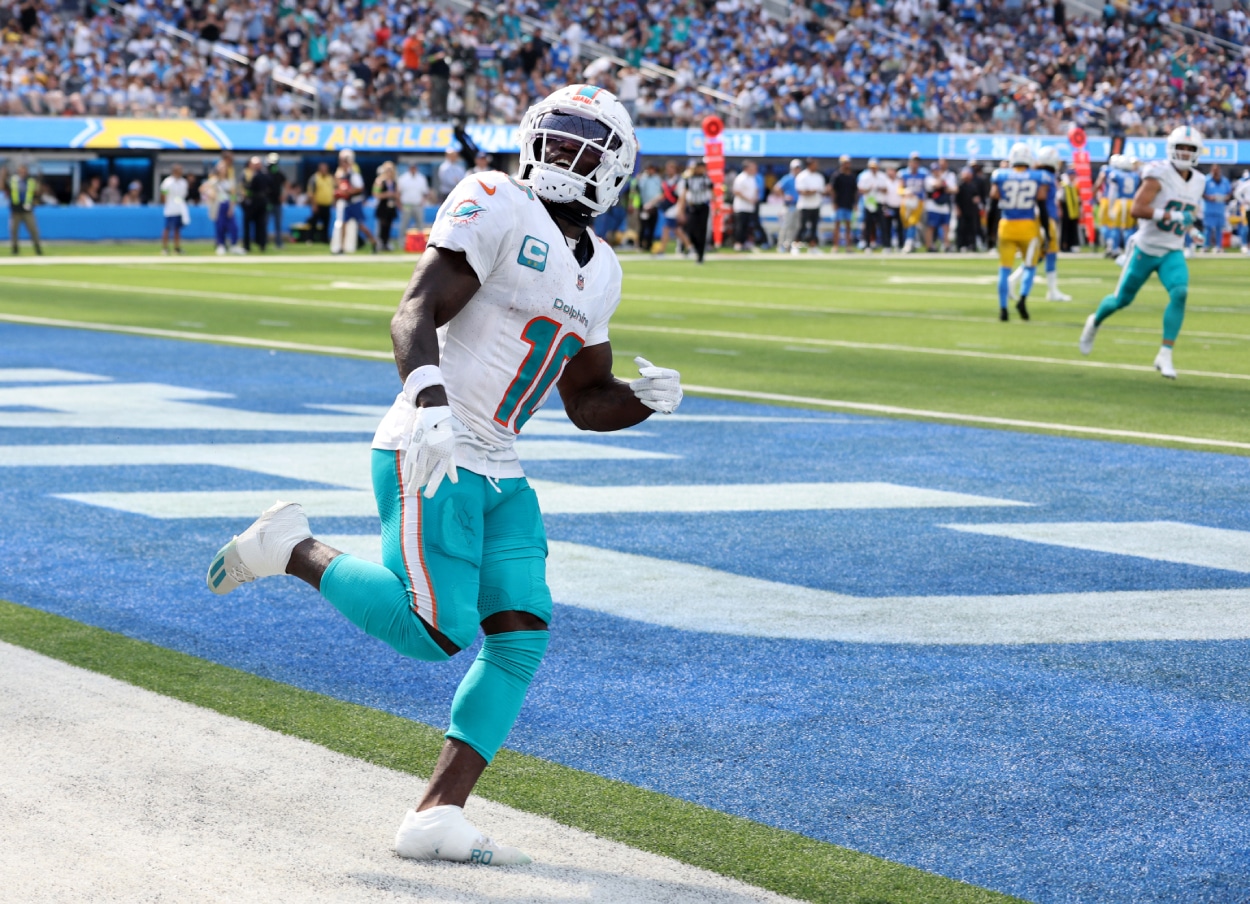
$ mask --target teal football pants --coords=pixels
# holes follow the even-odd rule
[[[423,620],[463,650],[475,640],[480,622],[494,613],[511,610],[527,612],[550,624],[553,603],[545,579],[546,539],[536,496],[523,477],[494,481],[462,469],[456,484],[444,479],[432,501],[402,483],[402,452],[372,450],[373,483],[382,525],[383,566],[343,554],[333,560],[321,579],[321,593],[351,622],[406,656],[431,662],[450,658],[431,638]],[[468,743],[489,762],[510,730],[547,645],[546,630],[489,635],[456,694],[448,736]]]
[[[1152,273],[1156,273],[1169,295],[1169,301],[1163,316],[1163,339],[1165,345],[1172,345],[1180,332],[1183,323],[1187,298],[1189,277],[1187,264],[1182,250],[1172,250],[1161,256],[1148,255],[1135,246],[1130,258],[1126,263],[1115,292],[1105,298],[1100,305],[1096,314],[1096,322],[1099,326],[1113,313],[1131,304],[1140,290]]]

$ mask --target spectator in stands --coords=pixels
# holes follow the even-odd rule
[[[287,177],[282,171],[280,165],[280,157],[276,152],[272,152],[267,155],[266,162],[266,174],[268,178],[269,191],[267,217],[272,220],[274,246],[280,250],[283,244],[283,207],[286,195]]]
[[[42,256],[42,251],[35,211],[40,195],[40,179],[30,174],[27,164],[21,163],[16,167],[16,173],[8,178],[7,192],[9,205],[9,229],[11,252],[15,256],[19,254],[19,230],[24,225],[36,254]]]
[[[322,161],[318,166],[316,172],[309,178],[307,188],[311,208],[310,223],[312,241],[328,242],[331,217],[335,199],[335,182],[328,163]]]
[[[386,161],[379,168],[372,189],[372,194],[376,201],[377,240],[381,252],[391,252],[390,242],[393,223],[398,215],[399,189],[394,162]]]
[[[115,175],[111,175],[100,194],[100,203],[109,206],[121,204],[121,179]]]
[[[139,180],[134,180],[128,184],[127,192],[123,195],[121,203],[124,206],[139,206],[143,205],[142,192],[142,184]]]
[[[414,161],[409,164],[407,169],[397,180],[401,213],[398,233],[402,242],[409,229],[425,230],[424,212],[430,193],[429,183]]]
[[[734,222],[734,251],[741,251],[754,248],[751,232],[755,213],[759,200],[759,191],[756,179],[758,167],[753,161],[747,161],[734,179],[732,185],[733,200],[732,207]]]
[[[438,200],[440,205],[460,181],[465,178],[466,172],[464,165],[460,162],[460,154],[455,148],[447,148],[445,152],[445,158],[440,164],[437,171],[437,182]]]
[[[796,176],[795,184],[798,195],[798,206],[800,222],[798,238],[791,246],[791,254],[798,254],[803,247],[808,247],[809,253],[820,254],[819,228],[821,207],[828,193],[826,181],[819,168],[819,162],[814,158],[809,158],[805,169]]]
[[[839,159],[839,168],[832,181],[832,191],[834,203],[834,225],[833,248],[850,248],[853,244],[853,222],[855,209],[858,203],[859,195],[858,181],[851,168],[851,158],[847,155],[842,155]]]

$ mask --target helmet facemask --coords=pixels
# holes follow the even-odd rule
[[[529,181],[539,198],[559,205],[580,201],[593,213],[602,212],[615,203],[621,187],[630,174],[622,164],[618,152],[626,139],[607,123],[598,119],[557,111],[547,111],[536,116],[523,137],[520,177]]]
[[[1176,168],[1183,171],[1192,169],[1197,164],[1200,154],[1200,148],[1195,144],[1177,143],[1168,148],[1169,159]]]

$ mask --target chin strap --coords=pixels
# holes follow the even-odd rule
[[[548,212],[554,219],[561,220],[584,229],[589,228],[593,219],[593,214],[583,205],[576,202],[562,203],[552,202],[540,199]]]

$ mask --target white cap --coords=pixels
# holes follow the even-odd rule
[[[796,168],[801,168],[805,165],[802,160],[798,158],[793,158],[789,165],[791,169]]]
[[[849,155],[844,154],[840,156],[839,161],[840,163],[845,162],[850,162],[851,160]]]
[[[874,167],[879,165],[878,158],[872,156],[867,162],[867,166]]]

